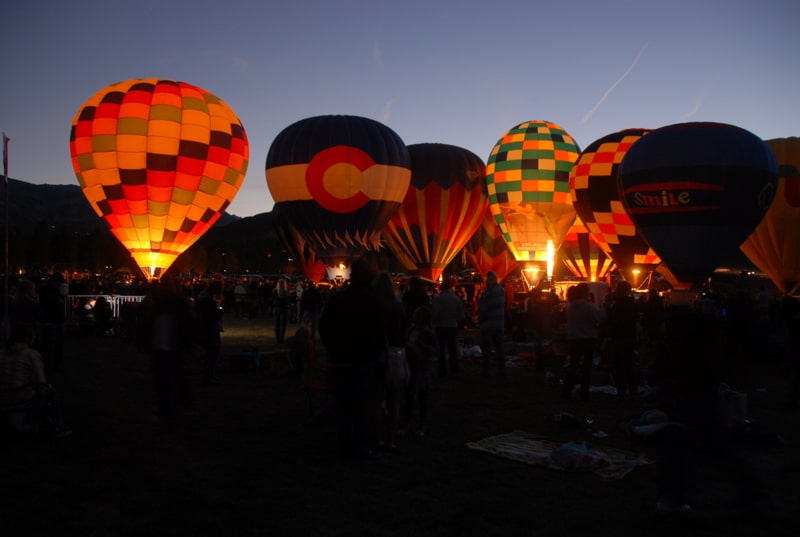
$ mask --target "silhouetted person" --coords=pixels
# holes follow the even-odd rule
[[[290,294],[288,288],[286,279],[281,278],[276,282],[276,286],[273,291],[272,306],[274,318],[275,338],[278,344],[284,343],[285,335],[290,313]]]
[[[382,306],[372,285],[373,273],[364,260],[358,260],[352,264],[350,283],[331,295],[323,310],[319,327],[320,336],[334,369],[339,453],[343,458],[362,459],[368,456],[373,438],[372,424],[376,369],[376,363],[386,344],[385,325]]]
[[[607,326],[611,344],[615,381],[619,399],[635,399],[638,394],[638,385],[635,367],[635,356],[638,316],[637,308],[632,295],[631,284],[623,281],[618,284],[613,294],[613,302],[608,313],[608,319]]]
[[[221,339],[223,312],[222,303],[223,299],[222,286],[219,281],[212,281],[198,295],[194,303],[196,318],[195,340],[204,351],[203,360],[203,385],[217,384],[217,369],[221,352]]]
[[[498,376],[505,376],[505,364],[504,341],[505,323],[506,291],[498,282],[498,278],[495,272],[491,271],[487,273],[486,287],[479,297],[478,314],[481,341],[482,363],[482,377],[488,377],[490,373],[490,364],[493,349],[497,363]]]
[[[438,378],[444,378],[449,373],[454,376],[458,374],[459,368],[458,343],[458,329],[463,323],[465,318],[464,303],[462,299],[453,292],[450,278],[446,278],[443,282],[438,295],[433,299],[431,307],[432,323],[438,339]]]
[[[591,293],[588,284],[580,283],[575,286],[569,288],[567,293],[568,303],[566,308],[567,334],[569,353],[569,363],[566,369],[566,373],[561,396],[565,399],[569,399],[578,380],[580,381],[580,398],[585,401],[589,399],[594,354],[597,347],[598,327],[605,317],[603,310],[596,307],[590,300]],[[577,376],[580,368],[580,377]]]
[[[157,404],[157,411],[154,421],[158,423],[170,420],[174,414],[175,399],[180,395],[185,406],[191,403],[191,394],[186,383],[185,372],[185,362],[192,342],[193,316],[192,306],[172,279],[165,277],[159,282],[154,283],[152,289],[152,303],[142,303],[145,328],[142,335],[147,338],[154,372]]]
[[[39,298],[43,316],[41,349],[46,368],[57,372],[62,364],[64,349],[64,324],[66,320],[66,297],[68,293],[68,287],[62,274],[58,272],[54,272],[46,283],[39,288]]]

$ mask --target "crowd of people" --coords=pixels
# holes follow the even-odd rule
[[[543,341],[562,333],[565,350],[560,397],[568,401],[577,393],[579,403],[588,404],[593,373],[599,368],[610,370],[620,403],[638,403],[642,357],[649,357],[648,381],[660,388],[662,396],[655,403],[684,427],[667,429],[661,434],[664,451],[663,504],[674,510],[685,509],[685,477],[687,437],[712,428],[715,390],[719,382],[719,360],[757,353],[773,327],[782,327],[795,372],[786,403],[796,407],[800,401],[800,304],[789,295],[778,300],[762,287],[753,296],[743,291],[725,298],[705,290],[688,302],[668,304],[654,289],[645,295],[636,293],[626,281],[619,282],[601,302],[596,300],[589,285],[577,282],[568,289],[564,303],[537,289],[519,302],[491,271],[468,303],[456,280],[446,278],[437,286],[413,276],[400,284],[389,272],[377,272],[365,261],[353,263],[349,282],[331,291],[322,291],[314,282],[301,280],[290,287],[284,278],[247,289],[243,281],[231,286],[216,278],[193,287],[167,277],[142,289],[146,297],[132,312],[132,339],[151,359],[156,404],[155,423],[171,420],[178,404],[192,406],[194,394],[184,372],[188,360],[202,356],[202,384],[216,385],[222,350],[223,318],[227,310],[239,320],[255,314],[248,304],[258,295],[259,309],[274,327],[274,343],[280,347],[292,343],[286,327],[297,323],[309,341],[322,343],[333,375],[339,453],[346,459],[365,459],[376,451],[394,451],[403,435],[425,436],[429,413],[430,392],[435,382],[462,376],[461,333],[476,326],[480,335],[480,375],[506,376],[506,345],[517,336]],[[67,436],[70,430],[61,416],[54,387],[47,382],[47,371],[58,371],[63,365],[65,302],[69,289],[62,275],[56,272],[37,286],[27,279],[19,282],[9,306],[10,332],[0,356],[0,407],[30,402],[55,436]],[[114,323],[100,300],[92,306],[98,333],[103,335]],[[408,374],[397,379],[388,358],[392,349],[403,348]]]

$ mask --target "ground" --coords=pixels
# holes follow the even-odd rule
[[[532,466],[466,448],[467,443],[520,429],[561,441],[587,440],[590,446],[612,446],[654,455],[654,445],[628,437],[616,427],[617,420],[641,411],[606,394],[594,394],[588,406],[559,399],[559,388],[545,382],[547,373],[557,371],[561,359],[554,350],[543,357],[539,367],[510,368],[507,378],[481,378],[478,364],[465,362],[460,378],[436,382],[426,436],[402,438],[395,453],[380,453],[364,462],[342,462],[334,456],[332,416],[326,395],[316,392],[309,408],[308,393],[295,381],[286,351],[275,345],[268,318],[237,320],[228,315],[223,340],[225,357],[252,346],[265,356],[259,371],[246,363],[222,368],[219,385],[202,387],[195,369],[189,379],[196,399],[172,424],[154,424],[151,419],[154,399],[148,359],[131,344],[112,337],[69,336],[63,370],[50,375],[74,434],[64,440],[32,440],[7,435],[2,438],[0,469],[4,499],[0,505],[2,535],[160,536],[179,535],[421,536],[722,535],[798,535],[799,413],[783,404],[789,372],[782,358],[752,359],[736,376],[748,394],[750,413],[759,428],[775,435],[757,439],[724,439],[718,446],[696,453],[691,515],[659,517],[655,512],[657,464],[640,466],[621,479],[606,482],[586,473],[571,473]],[[578,416],[579,428],[561,431],[551,418],[562,410]],[[591,430],[607,432],[606,439],[589,435],[581,419],[588,412],[595,417]]]

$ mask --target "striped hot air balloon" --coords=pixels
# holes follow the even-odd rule
[[[148,278],[159,278],[174,261],[215,223],[236,195],[244,179],[249,160],[249,146],[244,128],[230,107],[217,97],[202,88],[183,82],[150,78],[123,81],[103,88],[81,106],[73,120],[70,137],[70,152],[74,171],[84,194],[98,215],[102,217]]]
[[[401,207],[391,218],[383,230],[383,235],[389,248],[411,273],[436,281],[445,268],[461,250],[480,225],[488,209],[488,201],[485,191],[485,166],[480,157],[465,149],[451,145],[428,143],[408,146],[411,162],[411,183]]]
[[[590,281],[605,281],[608,275],[615,267],[615,263],[599,246],[580,218],[578,217],[568,232],[558,252],[558,256],[573,275],[580,279]]]

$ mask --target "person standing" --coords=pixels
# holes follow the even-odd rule
[[[611,341],[611,350],[616,384],[619,400],[627,399],[634,400],[638,394],[638,384],[635,371],[635,355],[638,320],[638,311],[632,295],[631,285],[624,281],[618,284],[613,294],[613,303],[608,313],[608,335]]]
[[[418,276],[412,276],[408,281],[408,286],[402,297],[402,301],[406,317],[406,324],[410,325],[414,313],[419,306],[431,306],[431,300],[425,288],[424,282]]]
[[[482,368],[482,377],[488,377],[490,373],[490,364],[492,349],[495,351],[499,376],[505,376],[504,334],[505,326],[505,312],[506,296],[505,289],[499,285],[496,272],[490,271],[487,275],[485,289],[479,298],[478,315],[481,338]]]
[[[308,326],[310,340],[314,340],[316,336],[320,317],[323,305],[323,301],[322,296],[316,284],[311,279],[302,295],[300,303],[301,317],[301,322]]]
[[[235,313],[237,319],[241,319],[245,318],[247,310],[247,289],[243,281],[239,280],[238,279],[233,290]]]
[[[274,319],[275,335],[276,343],[283,344],[289,316],[290,298],[286,278],[281,278],[276,282],[276,286],[273,291],[272,304]]]
[[[62,274],[54,271],[47,282],[41,286],[38,292],[42,311],[42,355],[47,369],[53,371],[60,370],[63,357],[64,341],[64,324],[66,320],[66,297],[68,293],[68,287]]]
[[[458,329],[464,321],[465,317],[463,300],[453,292],[450,278],[444,278],[439,294],[433,299],[431,308],[432,322],[438,341],[438,378],[444,378],[448,375],[448,366],[451,376],[457,376],[459,369],[459,360],[457,344]]]
[[[391,451],[395,450],[395,441],[399,425],[401,395],[404,391],[406,382],[401,380],[394,379],[389,375],[391,358],[387,348],[386,359],[379,361],[376,370],[375,424],[376,441],[375,446],[380,449]],[[403,348],[406,344],[406,321],[403,306],[396,293],[390,272],[382,271],[376,276],[374,284],[377,295],[383,309],[384,327],[387,347]]]
[[[336,403],[338,448],[340,456],[347,459],[364,459],[368,457],[374,436],[372,429],[373,405],[377,362],[386,345],[385,322],[383,316],[383,309],[372,284],[373,272],[365,261],[359,259],[351,266],[351,277],[348,285],[331,295],[322,312],[319,327],[320,336],[334,370],[334,391]]]
[[[217,376],[217,368],[221,353],[221,338],[223,314],[222,302],[223,298],[222,287],[220,281],[212,281],[199,293],[194,303],[196,318],[196,325],[195,338],[197,342],[203,349],[203,385],[213,385],[218,383]]]
[[[580,367],[580,398],[586,402],[589,398],[594,353],[597,348],[598,326],[605,318],[604,311],[596,307],[590,300],[591,291],[587,283],[581,283],[568,289],[567,296],[566,318],[568,335],[569,363],[566,368],[566,376],[561,395],[562,399],[570,399],[573,390],[578,380],[578,371]]]
[[[156,413],[153,423],[163,423],[169,421],[174,417],[175,399],[180,396],[185,407],[192,403],[192,393],[186,384],[185,363],[192,341],[192,329],[194,325],[194,312],[191,304],[184,295],[181,289],[174,280],[164,276],[160,281],[153,283],[152,302],[143,304],[145,310],[142,314],[146,327],[143,335],[149,338],[149,346],[155,379],[156,397]]]
[[[418,424],[415,432],[415,436],[424,436],[428,412],[428,396],[432,386],[432,376],[431,363],[438,357],[437,340],[435,333],[431,325],[431,311],[429,307],[424,306],[417,308],[412,317],[412,323],[407,332],[406,345],[407,354],[411,376],[407,385],[403,416],[403,431],[409,431],[412,421],[415,398],[418,406]]]

